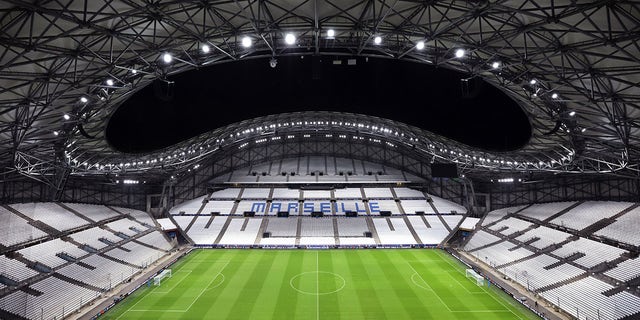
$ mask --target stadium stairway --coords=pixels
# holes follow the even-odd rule
[[[332,217],[332,221],[334,237],[334,242],[335,240],[336,245],[340,245],[339,240],[338,223],[336,218],[334,217]]]
[[[138,240],[137,239],[133,239],[135,240],[130,241],[136,243],[149,248],[157,250],[162,252],[166,252],[166,250],[164,249],[162,249]],[[150,229],[152,230],[150,231],[156,231],[154,230]],[[151,232],[146,232],[149,233]],[[124,249],[123,247],[122,249]]]
[[[453,232],[452,231],[452,230],[448,225],[444,219],[441,215],[441,214],[437,213],[439,214],[436,214],[436,215],[449,233]]]
[[[188,241],[190,245],[194,245],[195,243],[189,236],[186,231],[182,231],[182,229],[180,228],[178,228],[180,234]],[[172,223],[176,226],[180,225],[175,221],[175,220],[173,216],[174,215],[169,215],[169,218]],[[194,219],[198,216],[194,216],[193,220],[196,220]]]
[[[500,238],[500,240],[489,243],[482,246],[477,247],[467,251],[468,252],[472,252],[487,248],[496,244],[499,243],[506,241],[506,239],[502,238]],[[483,231],[490,233],[488,229]],[[467,238],[471,238],[472,235],[471,235]]]
[[[140,269],[140,267],[136,265],[130,263],[126,261],[118,259],[114,257],[112,257],[103,253],[99,253],[101,254],[97,254],[101,257],[118,263],[123,264],[136,269]]]
[[[426,219],[424,215],[420,215],[421,218],[423,222],[427,227],[428,228],[432,228],[432,227],[429,223],[427,219]]]
[[[212,192],[208,194],[204,201],[202,203],[200,207],[195,214],[198,215],[203,211],[206,206],[206,205],[211,197],[214,191],[212,191]]]
[[[55,237],[59,236],[62,233],[58,230],[41,221],[35,220],[10,206],[4,205],[3,207],[12,213],[28,221],[26,222],[31,225],[50,236]]]
[[[543,220],[543,222],[549,222],[563,215],[567,212],[578,206],[584,202],[582,201],[578,201],[568,207],[558,212]]]
[[[408,229],[412,235],[417,244],[421,245],[423,244],[415,230],[406,215],[403,215],[403,219]],[[442,218],[441,219],[443,224],[448,228],[446,224]]]
[[[262,238],[262,236],[266,230],[269,220],[268,218],[263,218],[261,221],[261,223],[257,233],[256,238],[254,241],[254,245],[259,245]]]
[[[224,224],[214,242],[215,245],[219,244],[219,243],[226,232],[230,223],[231,223],[232,217],[230,214],[228,217],[227,215],[227,219]],[[235,206],[234,204],[234,208],[235,210]]]
[[[601,229],[602,229],[615,222],[615,221],[626,213],[640,206],[640,204],[637,203],[631,206],[608,218],[604,218],[594,223],[579,231],[578,232],[579,235],[586,238],[590,238],[594,233]],[[612,243],[616,243],[614,240]]]
[[[104,290],[102,289],[94,286],[77,280],[58,273],[53,273],[52,276],[66,282],[72,283],[72,284],[86,288],[94,291],[101,292]]]
[[[74,210],[62,203],[56,202],[57,205],[68,211],[72,213],[76,216],[92,224],[94,224],[98,221],[94,221],[87,217]]]
[[[369,230],[372,234],[372,236],[376,244],[377,245],[381,244],[381,242],[378,235],[374,224],[372,220],[371,216],[366,216],[365,219],[367,226]]]
[[[295,244],[297,247],[300,243],[301,234],[302,226],[302,220],[299,216],[297,219],[296,233],[296,237]]]
[[[518,259],[508,262],[504,264],[495,266],[496,269],[504,268],[524,261],[532,259],[543,254],[542,252],[535,252],[534,254]]]
[[[602,294],[608,297],[609,297],[618,293],[625,291],[626,287],[624,284],[623,285],[617,286],[606,291],[602,292]]]
[[[534,291],[538,293],[541,292],[546,291],[560,287],[579,280],[586,278],[590,276],[588,272],[585,272],[581,274],[562,281],[558,282],[542,287],[541,287]]]
[[[198,215],[194,215],[193,218],[186,228],[184,230],[185,233],[189,233],[188,232],[193,225],[197,219]]]

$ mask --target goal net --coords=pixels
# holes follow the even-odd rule
[[[159,286],[164,278],[170,278],[172,277],[172,273],[171,269],[164,269],[160,274],[156,275],[153,279],[153,283],[155,286]]]
[[[471,278],[472,281],[475,281],[478,286],[484,286],[485,282],[484,280],[485,280],[483,276],[480,275],[472,269],[466,269],[466,278]]]

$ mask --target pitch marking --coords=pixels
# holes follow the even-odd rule
[[[452,311],[450,308],[438,294],[428,283],[428,282],[424,280],[411,264],[407,262],[407,263],[414,273],[416,275],[421,279],[423,283],[427,285],[429,288],[443,305],[447,308],[447,310],[451,312]],[[415,275],[412,275],[412,282],[413,280],[413,276]]]
[[[228,260],[220,270],[209,282],[187,308],[183,310],[169,309],[162,310],[162,309],[153,310],[139,309],[133,309],[136,305],[140,303],[146,296],[144,296],[137,302],[117,318],[115,319],[117,320],[124,316],[128,312],[167,312],[184,313],[188,311],[202,295],[206,291],[213,288],[208,288],[218,277],[218,276],[222,275],[224,279],[222,272],[227,266],[231,260]],[[222,282],[214,287],[218,287],[224,280]],[[217,262],[222,262],[221,260]]]
[[[169,289],[165,291],[160,291],[154,290],[148,293],[153,294],[159,293],[164,294],[165,294],[170,292],[178,286],[183,280],[187,278],[187,276],[186,276],[181,279],[173,286]],[[187,275],[191,273],[192,271],[189,270],[188,272],[181,272],[183,273],[187,273]],[[159,288],[161,287],[157,287],[155,288]],[[177,271],[176,273],[178,273]]]
[[[518,314],[514,312],[509,308],[501,301],[497,299],[490,294],[489,293],[484,287],[481,287],[484,292],[491,297],[491,298],[499,303],[519,319],[523,320]],[[443,258],[441,253],[437,251],[437,255],[443,260],[453,267],[457,271],[462,274],[462,271],[460,270],[454,265],[446,258]]]

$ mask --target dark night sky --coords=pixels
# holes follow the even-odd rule
[[[165,147],[219,127],[250,118],[277,113],[313,110],[339,111],[366,114],[404,122],[470,145],[493,151],[505,151],[517,149],[528,141],[531,129],[526,116],[514,101],[489,84],[479,81],[472,82],[472,93],[469,98],[462,95],[460,80],[468,75],[427,65],[395,60],[358,58],[355,66],[346,65],[346,57],[341,65],[332,65],[333,58],[324,56],[319,63],[312,63],[313,57],[279,57],[277,68],[271,68],[267,59],[257,59],[226,63],[183,73],[169,78],[174,84],[172,97],[166,101],[161,98],[166,90],[160,88],[158,80],[135,94],[120,107],[110,120],[107,130],[107,137],[112,145],[121,151],[135,153],[146,152]]]

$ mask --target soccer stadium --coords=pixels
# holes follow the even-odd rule
[[[640,318],[640,1],[544,1],[456,0],[442,1],[374,0],[160,0],[52,1],[4,0],[0,6],[0,319],[496,319],[611,320]]]

